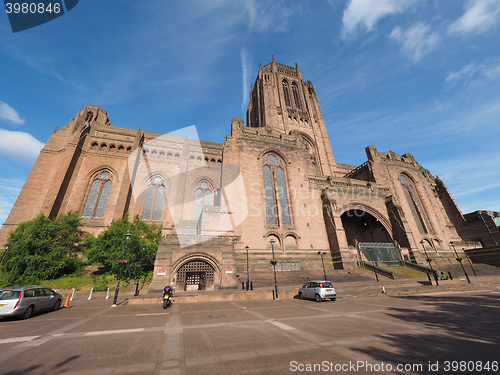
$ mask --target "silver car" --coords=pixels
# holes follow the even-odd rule
[[[50,310],[57,310],[60,308],[62,301],[62,296],[53,290],[43,286],[31,286],[27,287],[5,287],[0,290],[0,317],[14,317],[19,316],[27,320],[33,313]]]
[[[305,284],[300,288],[298,293],[299,299],[313,299],[319,302],[328,299],[335,301],[336,299],[336,292],[331,282],[323,280],[316,281],[310,281]]]

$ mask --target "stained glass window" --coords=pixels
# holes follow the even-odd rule
[[[108,201],[108,200],[110,193],[112,184],[113,183],[109,180],[104,183],[104,184],[102,189],[100,198],[97,207],[95,215],[96,218],[103,218]]]
[[[159,185],[161,186],[158,186],[155,199],[155,203],[153,215],[153,220],[158,221],[160,221],[162,216],[163,206],[164,196],[165,192],[165,188],[163,185]]]
[[[291,105],[289,93],[288,82],[285,80],[282,81],[284,97],[285,101],[285,105],[288,107],[291,107]]]
[[[293,82],[292,85],[292,91],[294,99],[295,105],[298,108],[296,109],[301,109],[301,107],[299,97],[298,90],[297,86],[295,82]]]
[[[275,173],[277,186],[278,188],[278,192],[281,210],[281,222],[285,225],[290,226],[291,224],[289,212],[287,192],[286,186],[285,175],[283,170],[281,167],[277,167]]]
[[[213,202],[213,199],[211,185],[206,181],[201,181],[197,186],[195,194],[195,205],[194,220],[198,220],[201,214],[202,208],[205,206],[212,206]]]
[[[153,204],[155,189],[155,185],[151,184],[146,188],[146,193],[143,210],[143,214],[142,219],[145,220],[150,220]]]
[[[163,205],[164,204],[165,190],[166,190],[161,177],[155,177],[151,183],[147,186],[143,209],[142,220],[148,220],[160,221],[162,217]]]
[[[87,199],[87,201],[84,207],[82,217],[88,217],[103,218],[107,205],[112,185],[112,178],[109,172],[103,171],[96,177],[92,183]]]
[[[285,173],[283,167],[283,163],[274,155],[270,154],[265,157],[263,161],[263,181],[265,206],[266,224],[269,225],[278,225],[278,217],[281,225],[291,226],[291,222]]]
[[[83,211],[83,217],[92,217],[93,212],[97,198],[98,195],[100,190],[101,181],[97,178],[92,184],[87,200],[87,202]]]
[[[428,228],[430,228],[425,217],[424,212],[421,205],[413,186],[409,180],[404,175],[400,175],[400,179],[404,192],[406,198],[410,207],[411,211],[418,228],[419,232],[424,233],[428,233]]]
[[[274,193],[273,180],[271,170],[269,166],[265,165],[263,168],[264,195],[265,199],[265,207],[266,221],[267,225],[275,225],[277,224],[275,208],[275,200]]]

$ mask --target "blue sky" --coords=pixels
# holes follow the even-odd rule
[[[259,61],[266,65],[274,55],[277,61],[292,66],[297,62],[304,78],[314,83],[337,162],[359,165],[366,161],[365,146],[374,145],[382,152],[412,153],[419,163],[444,180],[463,213],[481,209],[500,211],[500,2],[495,0],[449,1],[414,0],[288,1],[272,0],[170,1],[160,0],[138,1],[84,0],[64,16],[35,28],[12,34],[6,13],[0,14],[0,224],[5,220],[40,150],[56,126],[63,126],[87,104],[99,105],[108,112],[112,125],[166,133],[195,124],[202,140],[222,142],[233,117],[245,117],[249,89],[256,77]]]

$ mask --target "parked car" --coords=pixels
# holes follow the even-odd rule
[[[298,293],[299,299],[313,299],[319,302],[328,299],[335,301],[336,299],[336,292],[333,285],[330,281],[322,280],[316,281],[310,281],[305,284],[300,288]]]
[[[27,320],[33,313],[50,310],[58,310],[62,303],[62,296],[58,293],[49,288],[42,286],[30,286],[26,287],[5,287],[0,290],[0,317],[14,317],[19,316]]]

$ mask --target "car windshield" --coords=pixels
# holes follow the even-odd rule
[[[20,291],[4,290],[5,291],[0,291],[0,300],[13,300],[18,299],[20,295]]]
[[[327,281],[321,283],[323,288],[332,288],[333,286],[331,282]]]

